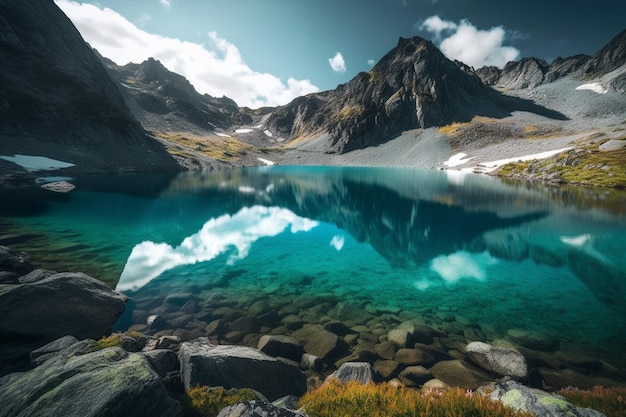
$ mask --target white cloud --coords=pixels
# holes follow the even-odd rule
[[[467,20],[462,20],[458,23],[444,20],[437,16],[431,16],[420,25],[420,29],[425,30],[435,35],[435,40],[440,41],[439,48],[450,59],[455,59],[473,67],[478,68],[487,65],[502,67],[508,62],[519,58],[520,52],[516,48],[502,45],[507,38],[507,33],[504,28],[500,26],[485,30],[478,29]],[[445,36],[443,40],[440,39]]]
[[[131,62],[139,63],[151,57],[158,60],[170,70],[186,77],[201,94],[205,93],[216,97],[227,96],[236,101],[239,105],[255,108],[263,106],[273,106],[285,104],[299,96],[320,90],[308,80],[298,80],[290,77],[285,83],[274,75],[255,71],[246,64],[237,47],[214,32],[208,33],[206,45],[161,36],[143,31],[113,10],[67,0],[56,0],[56,3],[72,21],[86,41],[100,53],[121,66]]]
[[[224,215],[207,221],[197,233],[185,238],[179,246],[174,247],[166,243],[157,243],[150,241],[144,241],[134,246],[123,270],[116,288],[119,291],[137,290],[167,271],[176,267],[210,261],[219,255],[229,251],[233,252],[226,263],[231,265],[238,260],[244,259],[248,254],[252,244],[262,237],[278,236],[289,228],[291,233],[308,232],[319,224],[315,221],[300,217],[287,209],[271,207],[254,206],[242,209],[234,215]]]
[[[341,53],[337,52],[335,56],[333,58],[329,58],[328,61],[333,71],[341,73],[343,73],[347,71],[344,59]]]
[[[159,0],[159,3],[164,7],[169,10],[171,7],[171,1],[169,0]]]
[[[376,61],[372,59],[368,59],[367,62],[368,65],[370,66],[374,66],[376,62],[374,62]]]

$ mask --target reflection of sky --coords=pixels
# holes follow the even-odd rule
[[[145,285],[166,271],[178,266],[187,265],[208,261],[225,252],[230,248],[234,250],[228,261],[229,265],[246,257],[252,244],[260,238],[275,236],[283,232],[290,226],[290,232],[308,231],[317,226],[317,222],[298,216],[289,210],[276,207],[255,206],[242,209],[234,215],[226,215],[211,219],[205,223],[200,231],[184,239],[179,246],[174,247],[166,243],[157,243],[150,241],[144,241],[133,248],[122,273],[116,289],[120,291],[135,290]]]

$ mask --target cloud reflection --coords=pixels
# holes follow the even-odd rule
[[[477,254],[473,254],[466,251],[459,251],[448,255],[442,255],[433,259],[430,266],[432,270],[440,275],[445,280],[450,283],[454,283],[463,278],[472,278],[483,281],[486,277],[485,267],[494,264],[498,261],[487,252]]]
[[[298,216],[289,210],[276,207],[256,206],[242,209],[234,215],[226,215],[211,219],[205,223],[200,231],[184,239],[177,248],[168,244],[145,241],[134,247],[127,261],[116,289],[120,291],[136,290],[142,287],[166,271],[179,266],[208,261],[232,248],[234,252],[228,260],[228,265],[248,256],[251,245],[260,238],[275,236],[283,232],[290,226],[291,233],[310,230],[318,225],[318,222]]]
[[[344,237],[339,235],[335,235],[331,240],[330,245],[334,247],[337,251],[341,251],[345,243],[345,239]]]

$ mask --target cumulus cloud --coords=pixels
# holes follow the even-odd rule
[[[418,27],[433,34],[442,52],[450,59],[456,59],[466,64],[477,68],[487,65],[502,67],[508,62],[519,58],[520,52],[516,48],[502,45],[509,38],[507,32],[503,27],[499,26],[484,30],[479,29],[467,20],[462,20],[458,23],[444,20],[437,16],[430,16]]]
[[[333,58],[329,58],[328,61],[333,71],[341,73],[345,73],[347,69],[346,68],[345,62],[343,57],[341,53],[337,52],[335,56]]]
[[[86,41],[103,55],[119,65],[124,65],[130,62],[138,63],[152,57],[158,60],[170,70],[186,77],[200,93],[220,97],[225,95],[233,99],[240,105],[255,108],[263,106],[275,106],[285,104],[299,96],[320,90],[308,80],[288,79],[286,83],[274,75],[255,71],[246,64],[237,47],[214,32],[207,33],[207,44],[199,44],[149,33],[141,29],[111,9],[98,7],[90,4],[82,4],[69,0],[56,0],[56,3],[72,21]]]
[[[372,59],[368,59],[367,62],[368,65],[370,66],[374,66],[376,62],[374,62],[376,61]]]

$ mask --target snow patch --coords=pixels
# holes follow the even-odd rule
[[[600,83],[599,82],[595,82],[593,83],[589,83],[581,85],[577,87],[576,86],[576,90],[589,90],[594,92],[598,94],[606,94],[608,90]]]
[[[271,166],[276,165],[276,162],[262,158],[258,157],[257,159],[261,162],[268,166]]]
[[[464,168],[463,171],[472,172],[477,169],[484,173],[492,172],[499,167],[506,164],[521,161],[526,161],[540,159],[544,159],[565,151],[572,149],[572,147],[567,147],[565,148],[534,154],[522,156],[487,162],[481,163],[480,166],[475,167],[471,168]]]
[[[273,136],[272,132],[271,132],[268,130],[264,130],[264,134],[269,137],[272,137]]]
[[[245,128],[243,129],[236,129],[235,132],[238,133],[242,134],[245,133],[250,133],[254,131],[251,129]]]
[[[215,133],[216,135],[220,137],[230,137],[230,135],[224,133],[216,132]]]
[[[446,161],[443,164],[449,167],[453,167],[457,166],[462,165],[470,161],[473,157],[468,158],[464,159],[467,155],[467,154],[461,152],[452,156]]]

